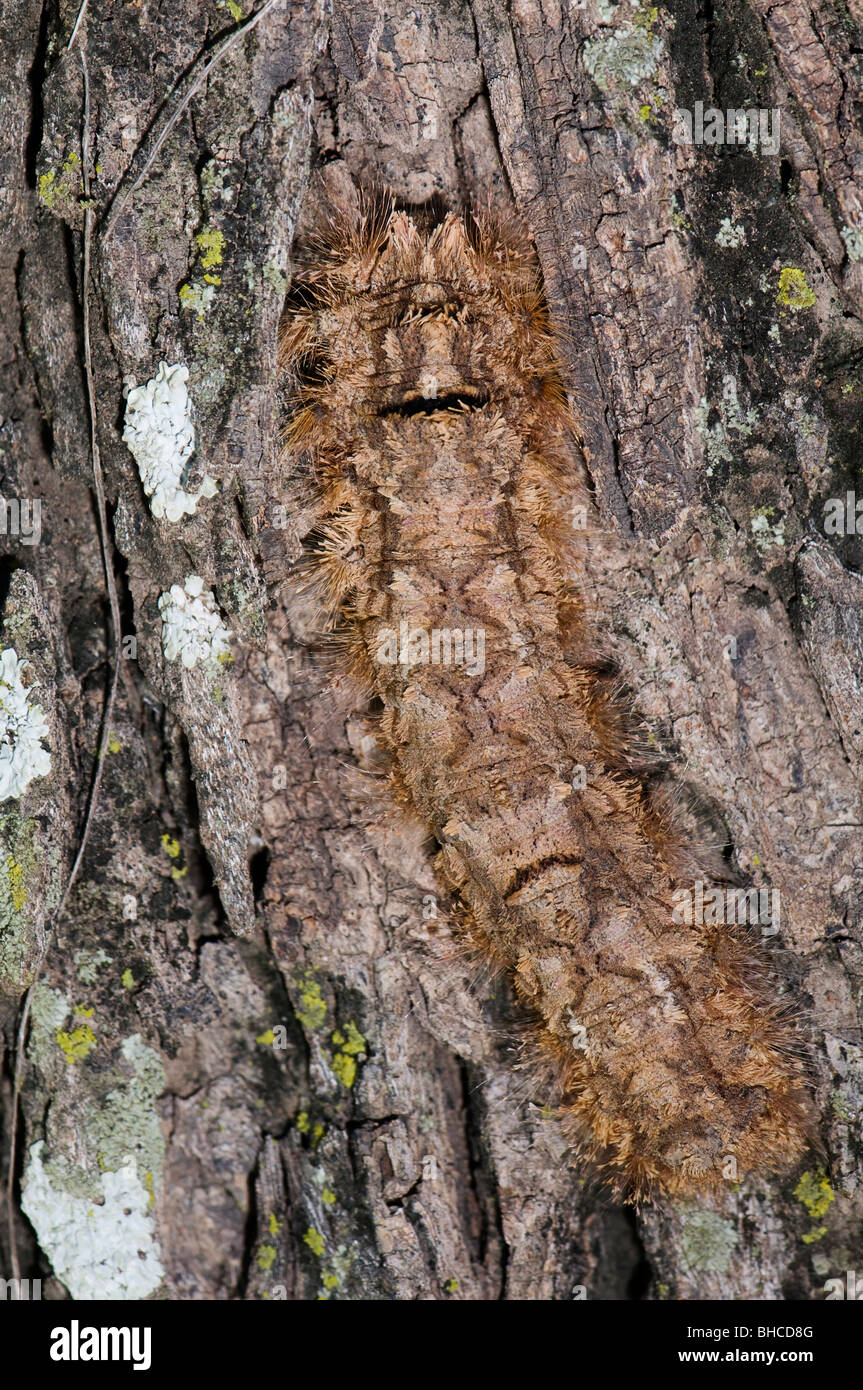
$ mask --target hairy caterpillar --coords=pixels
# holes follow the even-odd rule
[[[567,537],[566,515],[585,493],[560,368],[535,255],[519,230],[450,214],[429,228],[380,199],[331,218],[283,322],[280,364],[292,384],[285,449],[304,459],[317,487],[317,523],[308,543],[322,601],[351,672],[382,705],[380,731],[396,796],[416,811],[441,845],[437,868],[461,902],[470,945],[511,974],[518,995],[538,1016],[537,1042],[559,1080],[562,1122],[579,1147],[628,1198],[712,1188],[732,1172],[786,1170],[807,1142],[811,1117],[795,1038],[743,937],[731,930],[674,921],[671,896],[688,862],[671,820],[646,794],[625,712],[597,669],[596,647],[582,603],[563,578],[579,533]]]

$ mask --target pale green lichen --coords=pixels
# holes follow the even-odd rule
[[[775,514],[775,508],[768,506],[763,506],[755,511],[751,518],[750,525],[756,547],[762,555],[772,548],[784,546],[785,542],[783,519],[773,524],[772,518]]]
[[[288,283],[287,277],[284,273],[274,261],[270,261],[265,263],[262,269],[262,274],[265,281],[272,286],[280,295],[284,295],[287,291]]]
[[[100,949],[81,949],[74,954],[74,964],[76,968],[76,977],[83,984],[90,986],[95,984],[99,975],[104,968],[112,963],[112,958],[104,950]]]
[[[275,1262],[277,1253],[275,1247],[271,1245],[262,1245],[259,1250],[257,1258],[257,1263],[259,1268],[264,1271],[270,1270]]]
[[[723,376],[722,401],[720,411],[725,429],[745,437],[750,436],[759,419],[758,413],[753,407],[743,411],[739,403],[736,379],[731,373]]]
[[[734,1251],[738,1243],[738,1236],[732,1224],[713,1211],[705,1210],[688,1212],[683,1217],[680,1241],[683,1255],[689,1269],[694,1272],[713,1273],[721,1274],[727,1271]]]
[[[710,407],[706,397],[702,397],[700,402],[693,412],[695,427],[705,444],[708,461],[707,474],[711,475],[720,462],[732,462],[734,457],[730,435],[748,439],[759,420],[758,412],[752,407],[744,411],[739,402],[736,378],[727,372],[723,378],[722,398],[718,406],[719,420],[711,426],[708,425]]]
[[[180,287],[179,296],[181,306],[195,313],[199,321],[202,321],[211,306],[215,293],[214,284],[185,283]]]
[[[215,159],[210,159],[201,170],[200,180],[203,201],[210,206],[217,198],[221,198],[226,188],[226,167]]]
[[[814,291],[809,284],[804,271],[798,268],[790,267],[783,267],[780,272],[776,302],[789,309],[793,312],[797,312],[815,305],[816,299]]]
[[[633,88],[655,75],[663,50],[663,42],[650,31],[658,16],[658,7],[650,7],[638,11],[632,20],[609,32],[600,30],[596,37],[584,43],[583,65],[598,87],[603,91],[615,88]]]
[[[844,241],[849,259],[853,262],[863,261],[863,229],[843,225],[841,229],[841,235]]]
[[[801,411],[796,421],[797,429],[800,435],[804,439],[814,439],[820,437],[822,428],[822,422],[814,415],[805,411]]]
[[[107,1073],[108,1084],[116,1082],[106,1095],[87,1094],[87,1088],[101,1088],[104,1072],[86,1070],[73,1089],[54,1071],[44,1072],[51,1064],[51,1054],[45,1052],[46,1025],[69,1011],[65,1000],[56,992],[42,989],[37,1003],[39,1017],[32,1030],[28,1052],[39,1059],[39,1070],[52,1077],[52,1119],[48,1124],[45,1167],[53,1186],[75,1196],[92,1199],[99,1174],[118,1171],[132,1161],[153,1205],[156,1188],[161,1185],[165,1144],[154,1101],[164,1087],[165,1077],[159,1056],[136,1033],[125,1039],[119,1052],[125,1065]],[[74,1130],[74,1144],[67,1143],[67,1136]]]
[[[124,1040],[120,1053],[131,1069],[131,1076],[120,1079],[119,1084],[106,1095],[101,1105],[95,1109],[88,1125],[88,1136],[96,1150],[100,1166],[115,1170],[129,1155],[137,1161],[138,1172],[151,1173],[157,1188],[161,1183],[165,1146],[155,1102],[165,1087],[165,1073],[159,1055],[143,1042],[139,1034],[133,1034]]]
[[[50,1070],[51,1061],[56,1052],[56,1032],[63,1025],[70,1011],[70,1003],[60,991],[51,988],[40,981],[33,985],[30,996],[31,1027],[28,1048],[28,1057],[43,1071]]]

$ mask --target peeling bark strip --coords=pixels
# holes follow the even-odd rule
[[[860,7],[722,0],[707,15],[687,0],[659,7],[533,0],[276,2],[250,30],[251,3],[90,4],[68,53],[78,0],[6,0],[0,25],[0,293],[0,495],[41,505],[39,543],[3,528],[2,638],[37,679],[52,771],[0,806],[0,1026],[4,1051],[0,1180],[8,1184],[10,1096],[18,1004],[51,940],[33,995],[12,1198],[22,1277],[42,1278],[44,1296],[99,1287],[133,1298],[124,1251],[175,1298],[821,1298],[860,1271],[863,939],[859,762],[863,668],[859,621],[860,536],[825,531],[826,504],[859,492],[861,386]],[[781,894],[781,931],[765,946],[810,1025],[825,1157],[791,1180],[749,1181],[709,1198],[655,1201],[628,1218],[587,1191],[513,1044],[525,1024],[505,983],[475,978],[451,937],[423,833],[387,817],[361,767],[371,748],[367,724],[323,699],[313,606],[281,582],[306,524],[302,479],[276,458],[276,338],[298,221],[314,222],[313,163],[336,185],[387,183],[403,203],[515,205],[533,234],[555,320],[565,328],[564,382],[581,419],[593,492],[607,532],[594,537],[586,600],[607,618],[607,641],[647,724],[702,807],[691,835],[732,845],[732,865],[751,886]],[[97,424],[123,627],[120,679],[89,848],[62,921],[55,920],[93,772],[107,677],[107,602],[94,513],[81,333],[83,50],[89,69],[94,253],[89,290]],[[188,368],[196,447],[180,486],[192,496],[212,477],[219,489],[175,522],[154,515],[123,433],[126,393],[155,379],[161,363]],[[159,598],[197,576],[229,634],[233,664],[165,660]],[[675,142],[676,113],[778,110],[779,147]],[[60,1239],[83,1210],[116,1210],[118,1241],[67,1264]],[[106,223],[179,111],[106,241]],[[12,1271],[5,1229],[0,1232],[0,1277]]]

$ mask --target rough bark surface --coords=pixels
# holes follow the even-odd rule
[[[254,24],[248,4],[92,0],[70,45],[78,1],[5,0],[0,53],[1,494],[42,500],[41,543],[5,534],[3,641],[32,663],[51,728],[52,773],[0,807],[0,1044],[4,1049],[0,1178],[11,1190],[18,1264],[57,1297],[87,1296],[94,1259],[62,1253],[50,1234],[82,1204],[109,1204],[118,1173],[146,1194],[135,1231],[156,1298],[823,1298],[825,1281],[863,1267],[863,1091],[860,753],[863,741],[863,557],[859,536],[825,534],[824,506],[858,481],[863,397],[863,246],[860,6],[725,0],[713,6],[446,0],[427,4],[273,0]],[[747,881],[781,890],[781,932],[764,946],[808,1036],[824,1148],[788,1179],[732,1184],[717,1198],[617,1208],[573,1162],[518,1049],[524,1026],[506,981],[476,978],[438,912],[429,847],[369,786],[367,717],[328,696],[312,609],[289,574],[304,527],[277,444],[274,352],[296,232],[311,221],[310,174],[324,164],[331,184],[386,182],[405,203],[492,201],[517,208],[536,240],[606,534],[596,546],[590,597],[607,618],[607,640],[681,791]],[[125,390],[152,377],[160,360],[187,364],[198,432],[191,489],[206,471],[221,491],[177,525],[153,518],[122,434]],[[234,662],[215,677],[164,661],[158,597],[193,572],[212,588],[231,631]],[[696,106],[779,111],[779,147],[675,143],[674,111]],[[93,406],[125,639],[115,717],[98,751],[113,652],[89,446]],[[104,776],[83,865],[62,916],[57,910],[79,841],[97,754]],[[8,1165],[17,1033],[29,989],[16,1154]],[[114,1297],[140,1296],[112,1246],[100,1287]],[[82,306],[88,295],[95,392],[85,388]],[[91,276],[84,285],[84,172],[90,181]],[[14,1269],[7,1230],[1,1231],[0,1276]]]

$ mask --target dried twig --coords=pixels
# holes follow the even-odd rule
[[[82,0],[74,26],[67,46],[67,51],[71,48],[77,35],[88,5],[88,0]]]

